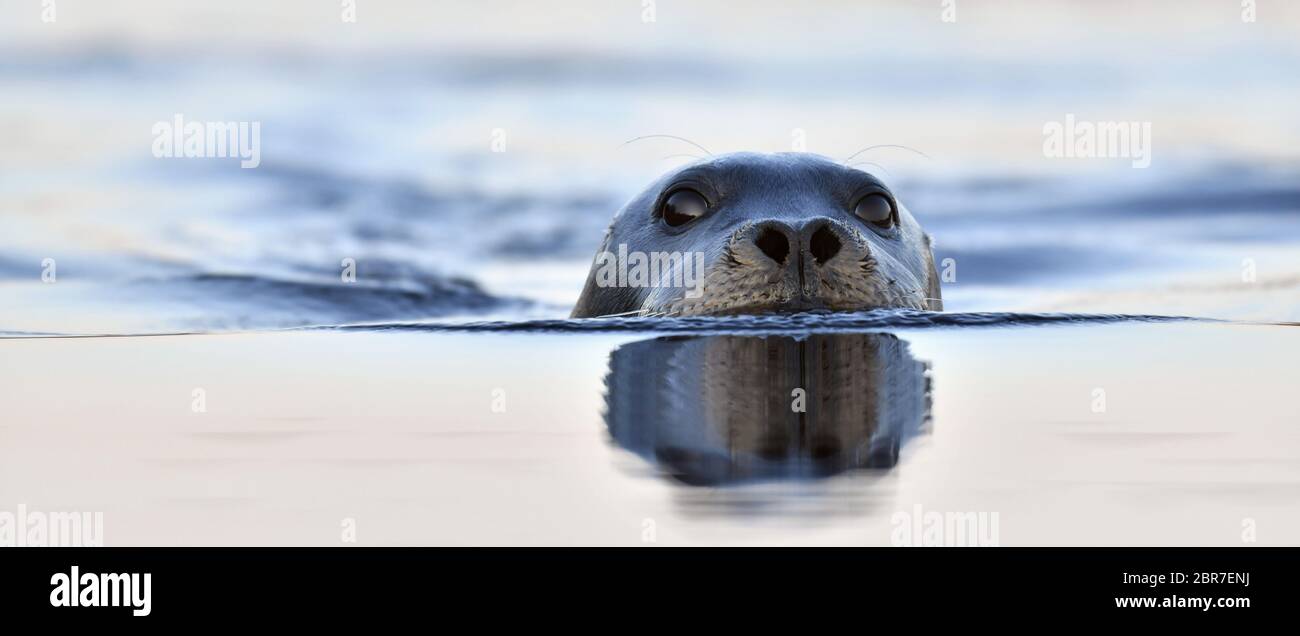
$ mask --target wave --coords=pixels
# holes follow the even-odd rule
[[[337,280],[279,278],[246,274],[219,274],[205,273],[170,278],[137,280],[119,292],[146,302],[163,303],[158,312],[175,314],[170,323],[201,332],[284,328],[325,323],[342,324],[376,320],[417,319],[433,316],[478,315],[496,311],[522,310],[532,305],[531,301],[494,295],[483,290],[475,282],[460,278],[427,275],[379,282],[342,283]]]
[[[933,312],[898,309],[881,309],[862,312],[810,312],[786,315],[708,316],[659,318],[639,317],[620,317],[577,319],[548,319],[519,321],[435,322],[395,322],[313,327],[308,329],[439,332],[548,332],[571,333],[630,332],[711,334],[728,333],[776,333],[845,332],[899,328],[1015,327],[1041,325],[1100,324],[1126,322],[1224,322],[1219,320],[1184,316],[1113,314],[986,312]]]
[[[47,332],[0,330],[0,339],[175,336],[238,332],[327,331],[462,333],[568,333],[577,334],[628,333],[714,335],[737,334],[793,334],[870,332],[891,329],[976,328],[1087,325],[1121,323],[1162,323],[1185,322],[1248,324],[1254,323],[1200,317],[1167,315],[999,312],[933,312],[899,309],[881,309],[862,312],[810,312],[788,315],[704,316],[686,317],[629,317],[441,322],[430,321],[318,324],[238,329],[225,328],[148,332],[78,334]],[[1282,326],[1300,326],[1300,323],[1264,323]]]

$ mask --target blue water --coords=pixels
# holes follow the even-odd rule
[[[935,239],[937,260],[953,259],[955,278],[944,285],[946,309],[964,312],[1052,312],[1186,315],[1273,321],[1300,319],[1300,140],[1292,118],[1299,50],[1283,15],[1245,29],[1206,4],[1178,11],[1213,36],[1189,47],[1179,26],[1134,19],[1144,34],[1119,46],[1086,40],[1044,49],[1034,38],[1115,22],[1106,10],[986,7],[958,30],[915,8],[843,7],[892,28],[864,39],[851,19],[824,8],[754,8],[744,37],[696,38],[726,6],[705,5],[649,26],[617,19],[617,10],[598,3],[569,7],[538,34],[530,8],[502,15],[474,3],[450,5],[414,34],[409,24],[428,9],[378,10],[354,28],[299,15],[293,7],[259,7],[262,17],[298,25],[264,34],[244,19],[251,4],[83,8],[75,29],[53,31],[19,21],[7,26],[0,52],[0,161],[0,332],[141,333],[236,330],[404,321],[550,320],[566,317],[612,213],[654,177],[703,151],[672,139],[626,140],[650,134],[676,134],[715,151],[790,151],[793,131],[805,134],[807,150],[840,159],[872,144],[899,144],[923,150],[930,159],[886,147],[857,157],[892,186]],[[1126,160],[1054,161],[1041,156],[1041,127],[1068,113],[1096,120],[1150,120],[1154,130],[1152,167],[1135,171]],[[244,171],[235,159],[161,159],[150,156],[151,125],[179,113],[193,121],[258,121],[262,128],[262,165]],[[344,258],[358,264],[355,284],[339,279]],[[46,257],[57,261],[57,284],[40,279]],[[746,43],[768,31],[785,35],[757,49]],[[489,143],[499,129],[508,141],[498,154]],[[817,26],[814,31],[788,32],[791,23]],[[608,32],[590,33],[590,21],[608,25]]]

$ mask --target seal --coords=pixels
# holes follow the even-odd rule
[[[735,153],[707,158],[663,175],[618,211],[607,231],[571,317],[579,318],[620,315],[669,316],[787,313],[813,310],[850,311],[883,308],[942,310],[941,292],[929,236],[883,181],[865,171],[848,167],[817,154],[795,153]]]

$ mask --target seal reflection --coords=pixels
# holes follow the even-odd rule
[[[689,485],[718,485],[756,481],[819,478],[857,469],[890,470],[897,462],[901,446],[930,429],[931,395],[929,364],[912,358],[906,342],[890,334],[815,334],[804,337],[703,336],[665,337],[631,343],[612,351],[606,381],[606,425],[616,444],[654,463],[670,477]]]

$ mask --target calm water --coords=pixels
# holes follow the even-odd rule
[[[955,327],[828,334],[694,335],[366,331],[3,341],[0,394],[6,413],[0,437],[0,501],[27,504],[31,510],[102,510],[106,544],[341,544],[341,523],[351,518],[360,544],[825,544],[890,545],[902,513],[996,513],[999,545],[1241,545],[1245,519],[1255,524],[1259,544],[1292,544],[1300,528],[1295,502],[1300,495],[1300,408],[1292,396],[1300,352],[1295,327],[1121,322],[1009,328]],[[794,388],[806,391],[805,412],[792,411]],[[204,412],[194,412],[195,388],[203,389]]]

